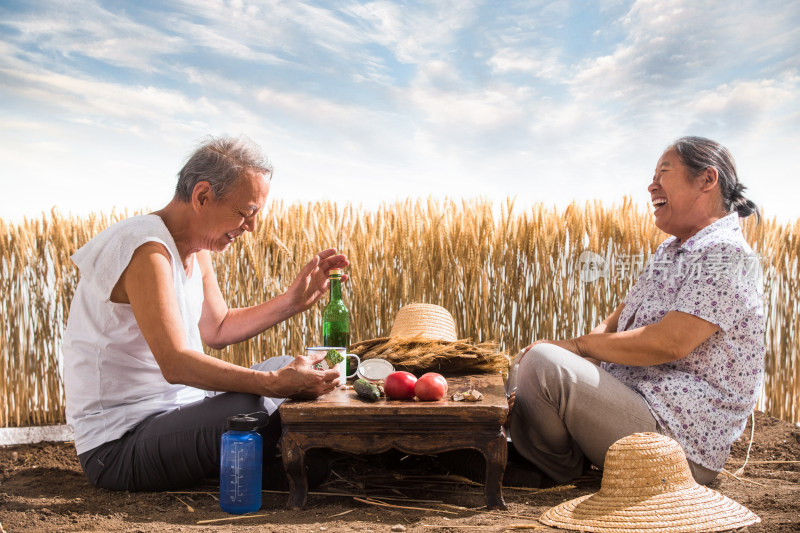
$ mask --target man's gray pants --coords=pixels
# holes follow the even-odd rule
[[[278,407],[285,399],[264,397],[252,394],[225,392],[161,413],[151,415],[119,439],[105,443],[79,455],[79,461],[90,482],[95,486],[112,490],[149,491],[171,490],[195,485],[207,478],[219,477],[221,437],[226,430],[227,417],[264,410],[269,416],[269,422],[258,432],[263,436],[264,465],[274,457],[281,434]],[[251,368],[265,372],[278,370],[293,360],[291,356],[279,356],[256,364]]]

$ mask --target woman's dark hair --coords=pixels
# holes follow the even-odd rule
[[[684,165],[689,169],[692,176],[696,176],[711,166],[717,170],[722,197],[723,207],[727,214],[736,211],[740,217],[746,217],[755,213],[760,222],[760,210],[754,202],[748,199],[742,194],[746,187],[739,182],[734,160],[730,152],[722,145],[712,140],[701,137],[688,136],[680,138],[670,146],[676,150]]]
[[[178,180],[175,191],[175,197],[184,202],[191,201],[192,192],[196,184],[201,181],[208,181],[216,199],[223,199],[238,179],[246,170],[253,170],[266,174],[271,178],[273,169],[271,164],[255,143],[245,136],[238,137],[208,137],[202,142],[189,158],[178,174]]]

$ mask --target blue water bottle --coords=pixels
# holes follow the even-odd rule
[[[261,504],[263,446],[262,437],[256,430],[259,426],[259,420],[253,416],[241,414],[227,418],[226,432],[222,435],[221,444],[220,473],[220,506],[223,511],[234,514],[242,514],[259,511]]]

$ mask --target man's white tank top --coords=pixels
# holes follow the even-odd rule
[[[114,224],[92,239],[72,256],[81,276],[71,306],[63,343],[63,356],[67,422],[74,428],[77,453],[81,454],[102,444],[119,438],[147,417],[204,398],[204,392],[196,388],[168,383],[164,378],[157,363],[144,338],[129,304],[115,303],[110,300],[111,291],[128,265],[135,250],[146,242],[159,242],[170,254],[176,298],[189,348],[203,352],[198,324],[204,300],[201,271],[195,257],[191,277],[186,276],[174,239],[158,215],[138,215]]]

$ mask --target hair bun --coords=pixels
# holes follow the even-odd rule
[[[758,206],[753,201],[746,198],[740,192],[736,192],[733,196],[731,206],[732,211],[736,211],[741,219],[742,218],[755,214],[756,214],[760,220],[760,212]]]
[[[760,215],[759,210],[755,203],[744,197],[743,192],[746,188],[739,182],[733,157],[725,147],[715,141],[701,137],[682,137],[674,142],[671,146],[678,154],[692,176],[696,176],[709,167],[715,168],[718,173],[723,206],[726,213],[737,212],[741,218],[755,213],[760,221]]]

